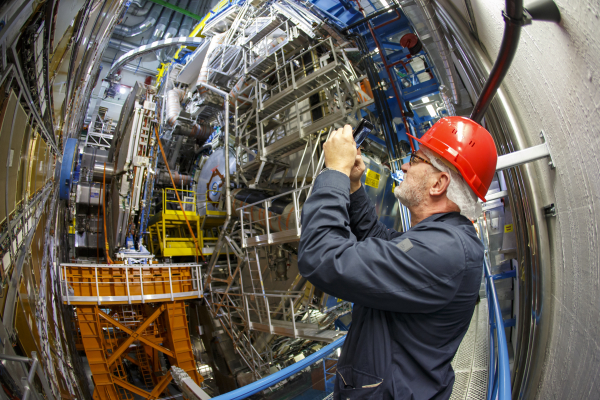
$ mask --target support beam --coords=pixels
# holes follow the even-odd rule
[[[149,44],[143,45],[128,52],[115,61],[108,73],[107,77],[111,77],[114,73],[124,65],[136,58],[163,48],[173,46],[198,46],[205,42],[204,38],[194,37],[173,37],[167,39],[156,41]]]
[[[129,361],[135,365],[139,367],[139,365],[138,361],[133,358],[127,354],[125,354],[123,358]]]
[[[498,171],[524,164],[530,162],[550,156],[550,152],[547,143],[544,143],[539,145],[530,147],[526,149],[514,152],[504,155],[498,157],[496,169]]]
[[[182,14],[190,17],[198,21],[200,21],[204,18],[184,9],[174,5],[162,0],[148,0],[151,2],[162,6],[169,9],[173,10]]]
[[[166,305],[162,304],[143,324],[141,324],[135,332],[132,332],[131,336],[120,345],[107,361],[107,363],[110,367],[129,347],[132,342],[136,340],[141,340],[142,334],[150,324],[156,320],[163,312],[166,308]],[[102,313],[100,309],[98,313]]]
[[[131,392],[143,397],[145,399],[149,399],[151,394],[151,393],[148,392],[114,375],[112,375],[113,382],[123,388],[130,391]]]
[[[154,388],[150,394],[149,399],[157,399],[160,395],[166,388],[171,381],[173,379],[172,374],[168,373],[167,374],[163,376],[163,377]]]
[[[115,320],[105,313],[99,310],[99,315],[106,320],[132,337],[135,336],[135,332]],[[139,340],[161,352],[171,357],[175,356],[173,352],[157,344],[152,341],[147,339],[143,336],[139,335],[136,339]],[[126,343],[128,339],[127,338]]]

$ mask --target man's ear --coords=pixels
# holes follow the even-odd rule
[[[430,196],[439,196],[443,195],[446,191],[449,185],[450,181],[450,175],[446,172],[439,172],[436,177],[434,184],[430,188]]]

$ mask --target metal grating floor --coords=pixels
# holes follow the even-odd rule
[[[455,382],[450,400],[461,400],[466,399],[475,400],[486,399],[488,380],[488,337],[489,333],[488,324],[488,308],[486,299],[483,297],[476,307],[468,330],[452,362],[455,373]]]

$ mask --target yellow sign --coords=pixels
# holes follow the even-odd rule
[[[365,181],[365,185],[370,186],[376,188],[378,188],[380,179],[380,174],[376,172],[369,169],[367,169],[366,177]]]
[[[513,231],[513,224],[508,224],[504,226],[504,231],[505,233],[509,233]]]

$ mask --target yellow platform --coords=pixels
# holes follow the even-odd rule
[[[224,216],[220,214],[215,215],[199,216],[196,209],[196,196],[193,191],[185,190],[177,190],[184,210],[182,210],[174,194],[175,189],[163,189],[162,210],[157,213],[150,219],[147,240],[149,250],[154,254],[161,257],[196,256],[200,256],[194,242],[194,238],[190,233],[186,220],[186,217],[198,242],[198,247],[204,256],[212,254],[217,235],[212,233],[213,228],[219,228],[224,223]]]

